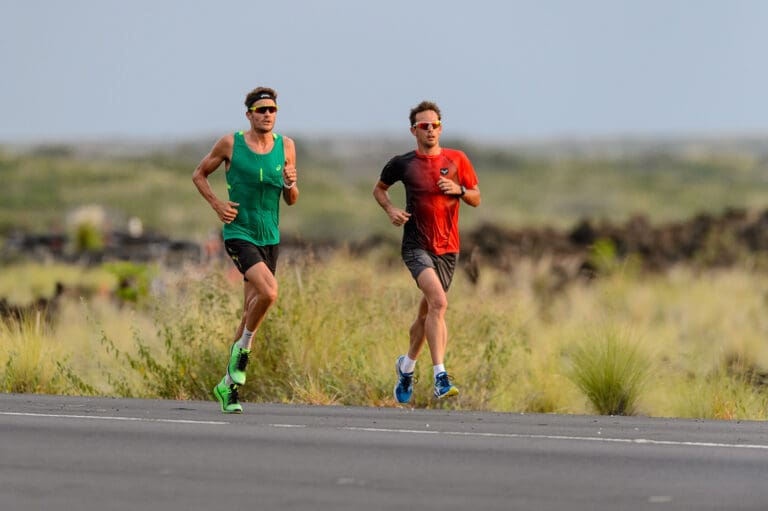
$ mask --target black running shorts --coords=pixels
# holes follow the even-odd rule
[[[246,271],[254,265],[261,262],[265,263],[274,276],[276,272],[276,266],[279,253],[279,245],[274,245],[258,246],[248,241],[234,238],[225,240],[224,244],[227,252],[240,272],[244,275]]]

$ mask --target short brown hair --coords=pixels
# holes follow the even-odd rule
[[[245,99],[244,104],[248,110],[257,100],[264,99],[271,95],[271,99],[276,102],[277,94],[275,90],[271,88],[265,87],[257,87],[248,93]]]
[[[441,113],[439,108],[436,103],[430,101],[424,100],[415,107],[411,109],[409,117],[411,127],[416,122],[415,117],[418,113],[431,110],[437,113],[439,121],[441,118]]]

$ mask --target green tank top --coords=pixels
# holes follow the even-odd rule
[[[280,199],[283,187],[283,167],[285,160],[284,144],[282,135],[274,134],[274,147],[269,154],[256,154],[246,144],[243,131],[234,133],[234,145],[230,166],[226,174],[226,178],[230,201],[239,203],[237,216],[232,223],[223,225],[223,240],[236,238],[249,241],[259,246],[278,244],[280,240],[279,229],[279,213]]]

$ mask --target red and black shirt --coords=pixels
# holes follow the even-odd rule
[[[473,188],[479,183],[473,167],[468,158],[462,151],[442,148],[440,154],[431,156],[412,151],[392,158],[382,170],[380,180],[389,187],[397,181],[403,181],[406,193],[406,211],[412,215],[404,225],[403,246],[421,248],[437,255],[459,252],[458,213],[461,198],[444,194],[437,185],[439,178],[443,176],[469,189]]]

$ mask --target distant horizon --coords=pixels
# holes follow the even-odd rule
[[[716,131],[696,130],[676,132],[670,131],[643,132],[637,131],[615,132],[569,132],[535,135],[513,135],[496,137],[477,135],[469,135],[461,132],[453,133],[444,129],[442,140],[460,140],[480,144],[538,144],[574,142],[649,141],[662,141],[751,140],[768,139],[768,128],[759,130],[724,130]],[[71,134],[52,136],[32,136],[0,137],[0,146],[28,145],[55,145],[100,144],[105,143],[152,144],[198,142],[208,140],[212,143],[225,134],[240,130],[247,130],[248,126],[244,125],[225,132],[190,132],[186,133],[132,134],[109,133]],[[298,139],[313,139],[324,141],[333,139],[397,141],[401,140],[412,141],[412,136],[406,128],[400,133],[390,130],[349,132],[326,130],[311,131],[301,130],[283,130],[277,125],[273,131]]]
[[[590,158],[630,158],[650,154],[667,154],[679,157],[697,157],[717,155],[748,155],[762,160],[768,157],[768,132],[738,134],[696,134],[652,135],[648,134],[562,137],[520,138],[501,141],[471,139],[467,137],[443,135],[442,146],[449,147],[459,144],[466,144],[478,151],[506,151],[537,158],[567,157]],[[0,141],[0,150],[21,156],[39,151],[73,151],[70,155],[82,158],[98,156],[106,158],[143,157],[153,154],[174,153],[180,149],[188,149],[191,160],[201,158],[221,135],[209,136],[200,135],[174,138],[150,137],[79,138],[55,140]],[[299,149],[340,159],[378,158],[384,160],[392,155],[409,151],[414,147],[411,135],[357,133],[353,135],[311,134],[289,134],[297,142]]]

